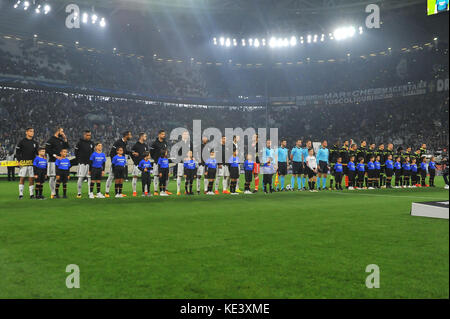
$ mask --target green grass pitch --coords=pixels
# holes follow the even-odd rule
[[[74,198],[76,185],[72,181],[69,186],[70,199],[38,201],[17,200],[17,183],[0,182],[0,298],[449,298],[449,221],[409,216],[412,201],[448,200],[449,194],[444,188],[439,176],[437,188],[342,192],[328,191],[318,193],[298,192],[231,196],[227,195],[211,196],[134,198],[93,200]],[[380,289],[369,289],[365,287],[366,267],[369,263],[380,266]],[[67,264],[77,264],[80,268],[80,289],[68,289],[65,284]],[[131,182],[125,184],[125,193],[131,195]],[[175,188],[175,181],[170,181],[170,189]],[[48,183],[44,189],[48,195]]]

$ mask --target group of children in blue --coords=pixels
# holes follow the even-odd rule
[[[436,163],[433,156],[429,162],[425,157],[421,157],[421,163],[415,158],[397,156],[394,161],[392,154],[388,155],[383,164],[379,156],[370,156],[367,164],[364,157],[349,156],[349,161],[344,164],[342,156],[337,156],[335,163],[329,165],[329,151],[323,144],[319,149],[315,158],[312,148],[306,148],[294,147],[291,152],[292,173],[291,190],[294,190],[296,176],[298,190],[306,190],[306,177],[310,190],[314,189],[319,174],[318,190],[325,189],[327,172],[331,172],[336,190],[342,190],[343,178],[347,178],[345,185],[348,189],[379,188],[383,185],[387,188],[426,186],[426,178],[429,173],[429,185],[434,187],[434,179],[436,175]],[[282,178],[281,191],[286,190],[284,186],[284,176],[287,175],[288,157],[289,152],[283,143],[281,148],[274,150],[266,147],[263,151],[263,161],[261,165],[261,171],[263,175],[263,188],[266,193],[274,191],[272,184],[274,174],[278,174]],[[97,194],[101,195],[101,180],[104,174],[106,161],[106,156],[102,151],[102,143],[96,143],[94,152],[90,155],[90,174],[91,178],[90,193],[92,193],[95,183],[97,188]],[[116,197],[123,197],[123,185],[127,160],[123,149],[119,147],[111,162],[115,180],[115,191]],[[70,161],[67,157],[67,150],[63,149],[60,156],[56,161],[56,198],[59,198],[59,187],[63,184],[63,198],[67,198],[67,183],[69,179]],[[39,148],[38,153],[33,163],[36,182],[35,195],[36,199],[43,199],[43,185],[45,181],[47,172],[47,162],[44,148]],[[193,195],[193,183],[197,176],[198,163],[190,151],[184,161],[185,191],[186,195]],[[150,155],[147,151],[138,166],[142,173],[142,189],[143,195],[150,195],[152,164]],[[230,178],[230,193],[234,195],[239,187],[240,169],[240,160],[235,151],[226,164],[229,168]],[[207,194],[213,194],[213,186],[220,163],[216,159],[212,149],[209,159],[205,161],[205,183],[208,183]],[[158,167],[160,193],[165,195],[169,171],[168,151],[164,150],[157,163]],[[250,187],[254,174],[255,165],[259,165],[252,161],[252,156],[248,154],[243,164],[245,183],[245,193],[251,193]],[[275,152],[278,161],[274,165]],[[322,177],[322,187],[319,185]],[[392,181],[395,177],[394,184],[392,187]]]

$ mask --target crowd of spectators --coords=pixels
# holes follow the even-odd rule
[[[365,140],[376,143],[392,142],[397,146],[416,146],[420,143],[426,142],[430,148],[435,150],[448,145],[448,92],[347,105],[328,105],[288,107],[271,107],[267,115],[265,109],[198,107],[186,107],[125,99],[109,99],[102,97],[90,97],[77,95],[18,89],[1,89],[0,94],[0,157],[4,158],[7,153],[13,152],[16,144],[23,136],[25,127],[31,126],[35,128],[36,139],[41,146],[53,134],[56,126],[62,126],[72,146],[76,143],[85,129],[91,129],[95,141],[101,141],[107,150],[124,130],[131,130],[135,136],[140,132],[146,132],[152,139],[156,138],[159,129],[164,129],[169,132],[174,128],[181,127],[192,130],[193,120],[201,120],[202,128],[215,127],[224,132],[226,128],[253,128],[276,127],[279,131],[279,137],[287,138],[289,145],[294,145],[297,138],[310,139],[314,141],[325,139],[331,142],[348,139]]]
[[[32,126],[36,129],[36,139],[42,146],[53,133],[55,126],[62,126],[73,146],[85,128],[91,129],[95,139],[103,142],[107,149],[123,130],[130,129],[134,134],[145,132],[153,138],[161,127],[169,131],[176,127],[191,128],[193,119],[201,119],[203,128],[214,127],[223,130],[227,127],[278,127],[280,136],[287,138],[292,145],[298,137],[311,140],[362,139],[376,143],[387,142],[405,146],[425,142],[434,150],[448,144],[448,90],[440,93],[429,90],[427,94],[346,105],[319,105],[288,107],[271,107],[267,113],[264,108],[256,109],[240,107],[228,108],[176,106],[160,102],[146,102],[127,99],[117,99],[38,90],[12,89],[0,89],[0,159],[12,152],[25,127]],[[363,58],[349,56],[343,61],[316,63],[303,61],[301,65],[274,64],[270,67],[242,68],[226,64],[221,66],[200,64],[190,61],[162,61],[157,57],[135,57],[77,49],[39,43],[35,40],[0,39],[0,74],[57,81],[85,88],[105,88],[146,93],[156,96],[228,98],[242,96],[294,96],[392,86],[423,80],[448,79],[448,48],[428,47],[380,54]]]
[[[398,85],[408,82],[428,81],[437,77],[443,78],[448,77],[448,47],[443,44],[436,48],[432,45],[401,50],[387,50],[360,56],[348,56],[341,58],[320,60],[303,57],[300,61],[280,62],[272,61],[270,65],[253,63],[249,64],[236,62],[208,63],[192,60],[181,60],[151,56],[146,57],[108,52],[103,52],[82,48],[43,44],[36,40],[28,40],[0,39],[0,74],[27,76],[50,80],[59,80],[75,86],[83,87],[127,90],[157,96],[227,98],[266,96],[276,97],[306,95]]]

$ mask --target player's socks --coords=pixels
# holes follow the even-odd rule
[[[291,180],[291,188],[294,189],[295,187],[295,177],[296,176],[292,175]]]
[[[133,177],[132,180],[132,188],[133,194],[137,192],[137,183],[138,179],[137,177]]]
[[[39,198],[40,194],[39,196],[40,186],[38,183],[35,188],[35,197],[38,198]]]
[[[255,179],[255,190],[258,191],[259,187],[259,176],[256,176]]]
[[[56,183],[55,188],[55,193],[58,197],[59,193],[59,189],[60,185],[59,183]]]
[[[65,183],[63,183],[63,195],[66,196],[67,194],[67,184]]]
[[[119,193],[119,191],[118,184],[113,185],[115,186],[115,194],[118,195]]]
[[[23,184],[19,184],[19,196],[23,196],[24,190],[24,185]]]
[[[281,190],[284,190],[285,176],[279,176],[280,180],[280,184]]]
[[[325,189],[326,187],[326,182],[327,178],[326,177],[322,177],[322,189]]]
[[[322,178],[317,178],[317,189],[320,189],[321,179]]]
[[[90,193],[93,193],[94,188],[94,184],[92,181],[90,184],[90,189],[89,187]]]
[[[301,177],[297,177],[297,186],[299,190],[302,189],[303,185],[302,183],[302,179]]]
[[[83,177],[78,177],[77,183],[77,187],[78,195],[81,195],[82,191],[82,189]]]

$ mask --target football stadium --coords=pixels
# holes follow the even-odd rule
[[[198,300],[192,304],[177,303],[172,313],[205,317],[249,313],[278,317],[272,306],[280,299],[449,299],[449,184],[448,180],[449,102],[449,38],[448,1],[388,0],[240,0],[109,0],[1,0],[0,11],[0,299],[113,299]],[[210,300],[243,300],[247,311],[236,308],[201,308]]]

